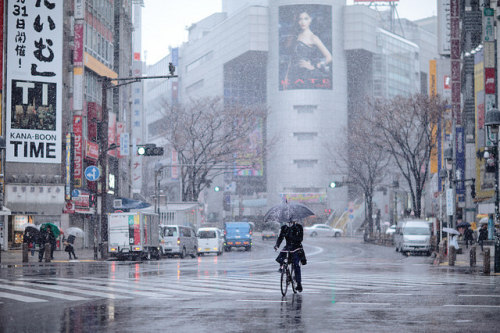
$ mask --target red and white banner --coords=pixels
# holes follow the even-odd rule
[[[116,114],[111,112],[109,113],[108,126],[108,147],[112,145],[117,143],[116,140]],[[117,151],[118,150],[115,149],[108,151],[108,154],[112,156],[117,156]]]
[[[74,144],[74,161],[73,180],[74,178],[73,187],[82,187],[83,166],[82,135],[82,117],[78,115],[73,117],[73,122]]]
[[[85,157],[92,160],[96,161],[98,160],[99,148],[98,144],[87,140],[86,142]]]

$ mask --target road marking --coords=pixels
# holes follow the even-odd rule
[[[392,304],[390,303],[379,303],[361,302],[335,302],[335,304],[340,305],[368,305],[385,306],[389,306]]]
[[[368,295],[383,295],[400,296],[413,296],[413,294],[399,293],[383,293],[369,292],[361,293],[361,294]]]
[[[52,292],[40,290],[36,290],[28,288],[22,287],[18,287],[11,285],[0,285],[0,288],[5,289],[11,290],[12,291],[16,291],[44,296],[47,296],[55,298],[60,298],[60,299],[76,301],[88,300],[87,298],[79,297],[80,296],[64,295]],[[13,283],[18,284],[14,280]]]
[[[478,307],[495,308],[500,308],[500,305],[472,305],[462,304],[458,305],[452,304],[445,304],[447,305],[443,305],[443,307]]]
[[[500,297],[500,295],[472,295],[462,294],[457,295],[460,297]]]
[[[4,292],[0,292],[0,298],[6,298],[15,300],[23,302],[31,303],[40,302],[47,302],[46,300],[35,298],[30,297],[26,296],[22,296],[17,294],[6,293]]]
[[[105,298],[114,299],[130,299],[131,297],[115,295],[113,294],[104,293],[88,290],[78,289],[74,287],[67,287],[55,284],[49,284],[41,283],[36,281],[32,281],[31,283],[26,285],[35,286],[39,288],[52,289],[52,290],[65,291],[73,293],[88,295]],[[23,283],[28,283],[27,281]]]
[[[50,281],[58,281],[58,284],[63,284],[69,286],[74,286],[86,288],[90,288],[93,290],[103,291],[107,292],[131,294],[136,296],[155,297],[159,295],[155,292],[148,292],[133,290],[136,288],[124,289],[116,289],[112,287],[108,286],[100,286],[95,284],[89,285],[88,281],[75,279],[63,278],[51,278]]]
[[[246,300],[245,299],[241,300],[237,300],[237,301],[242,302],[262,302],[279,303],[287,303],[287,301],[285,300],[264,300],[250,299]]]

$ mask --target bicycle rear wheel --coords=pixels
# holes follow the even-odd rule
[[[286,267],[288,266],[284,266],[281,275],[281,290],[282,296],[285,296],[287,292],[288,284],[288,270]]]
[[[297,293],[296,288],[296,284],[295,275],[294,264],[290,265],[290,283],[292,287],[292,290],[294,294]]]

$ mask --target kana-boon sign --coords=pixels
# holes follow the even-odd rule
[[[62,106],[63,22],[63,0],[12,0],[8,2],[7,13],[8,22],[7,31],[7,79],[6,83],[7,97],[6,120],[7,129],[6,146],[7,162],[52,163],[61,163],[61,149],[62,145],[61,128]]]

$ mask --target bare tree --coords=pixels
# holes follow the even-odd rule
[[[435,132],[438,122],[443,117],[445,110],[445,102],[438,97],[430,97],[421,93],[407,97],[397,97],[392,100],[378,100],[373,103],[373,113],[369,118],[379,130],[380,136],[374,138],[376,145],[386,148],[393,158],[407,184],[410,191],[415,217],[421,217],[421,203],[422,195],[428,176],[431,150],[435,148],[437,139]]]
[[[343,139],[334,147],[327,147],[330,156],[334,157],[335,165],[342,173],[347,175],[347,183],[353,185],[360,190],[364,194],[364,198],[367,209],[367,216],[365,217],[368,227],[368,231],[370,235],[373,233],[373,198],[375,189],[383,180],[386,173],[388,161],[390,156],[385,148],[373,144],[373,136],[379,131],[374,122],[368,121],[363,121],[364,115],[358,114],[351,121],[352,125],[343,137]]]
[[[252,167],[252,163],[257,163],[262,160],[264,152],[262,148],[258,149],[249,149],[248,139],[260,122],[265,123],[266,113],[264,107],[253,107],[231,106],[224,105],[222,98],[205,98],[194,100],[182,105],[168,105],[164,107],[164,116],[161,120],[165,135],[167,139],[178,154],[179,165],[182,188],[182,201],[196,201],[201,191],[205,188],[210,186],[213,179],[227,170],[225,166],[229,164],[233,165],[238,158],[244,156],[245,162],[250,164],[245,166]]]

